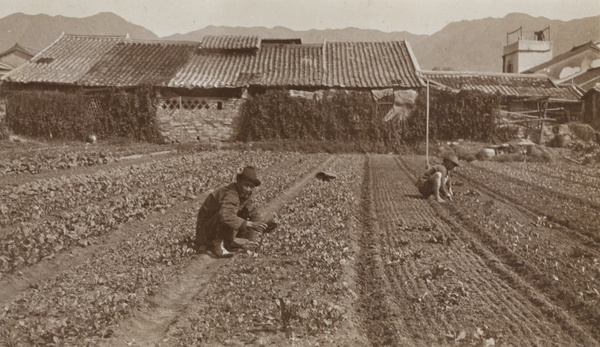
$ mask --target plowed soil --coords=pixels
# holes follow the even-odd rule
[[[537,276],[543,276],[535,264],[521,264],[513,252],[499,241],[485,235],[477,215],[477,206],[484,206],[486,201],[494,201],[499,217],[525,221],[532,218],[509,204],[498,200],[493,193],[481,191],[466,181],[455,189],[455,202],[437,203],[432,199],[421,199],[416,189],[412,172],[424,170],[425,162],[420,158],[396,158],[389,156],[374,156],[369,159],[363,189],[365,228],[363,239],[363,253],[359,267],[363,269],[363,307],[371,340],[376,344],[406,345],[469,344],[551,345],[596,344],[598,339],[597,322],[591,319],[598,314],[598,306],[590,307],[588,312],[570,312],[573,308],[550,290],[545,290]],[[575,243],[590,252],[597,254],[593,247],[586,247],[584,241],[563,237],[571,244]],[[563,240],[556,240],[556,246],[564,244]],[[526,265],[531,273],[519,269]],[[551,240],[558,233],[544,237]],[[467,194],[476,190],[476,195]]]
[[[422,198],[414,184],[416,176],[427,168],[423,156],[365,155],[357,154],[288,159],[264,169],[263,216],[279,220],[279,227],[271,234],[259,235],[258,244],[226,260],[187,249],[170,264],[166,254],[158,264],[149,259],[158,247],[146,245],[144,233],[156,233],[148,242],[163,246],[190,243],[196,209],[209,191],[205,191],[192,201],[182,201],[143,219],[126,223],[90,246],[65,253],[2,278],[6,291],[0,292],[0,329],[5,330],[0,346],[31,345],[33,341],[46,341],[47,345],[156,346],[240,346],[244,345],[353,346],[599,346],[600,342],[600,210],[596,184],[600,176],[578,168],[556,171],[543,164],[462,163],[454,175],[454,200],[438,203],[432,198]],[[94,333],[69,329],[78,317],[93,320],[95,310],[102,309],[118,296],[123,309]],[[153,287],[129,289],[111,288],[111,278],[135,275]],[[64,311],[66,296],[91,307],[79,310],[75,318]],[[35,322],[50,321],[49,333],[35,335],[43,328],[29,325],[25,312],[35,312]],[[320,181],[314,176],[323,170],[336,176],[330,181]],[[94,274],[100,262],[110,267],[105,274]],[[30,309],[36,299],[42,308]]]

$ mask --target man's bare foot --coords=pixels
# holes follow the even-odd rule
[[[445,201],[439,197],[437,197],[436,200],[436,202],[440,203],[444,203]]]

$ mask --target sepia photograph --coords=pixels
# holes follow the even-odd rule
[[[0,0],[0,347],[35,346],[419,346],[600,346],[600,0],[103,0]]]

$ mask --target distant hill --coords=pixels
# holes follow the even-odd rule
[[[59,16],[51,16],[43,14],[35,15],[28,15],[21,13],[16,13],[0,19],[0,52],[3,52],[18,43],[23,47],[39,51],[51,44],[63,33],[89,35],[124,35],[128,33],[132,38],[147,39],[158,39],[157,35],[141,26],[133,24],[112,13],[101,13],[85,18],[75,18]]]
[[[296,31],[280,26],[272,28],[260,27],[245,27],[207,26],[207,27],[185,34],[177,34],[165,37],[162,39],[171,40],[194,41],[201,41],[204,36],[209,35],[256,35],[263,38],[301,38],[303,43],[322,43],[324,39],[332,41],[374,41],[407,40],[411,44],[420,42],[428,37],[427,35],[417,35],[406,32],[394,32],[388,33],[377,30],[352,28],[319,30]]]
[[[301,38],[304,43],[322,43],[325,39],[329,41],[371,41],[408,40],[422,69],[436,69],[501,72],[503,48],[506,44],[506,33],[514,30],[522,26],[525,39],[532,39],[534,32],[550,26],[550,39],[553,43],[553,50],[555,55],[561,54],[576,46],[592,40],[596,41],[600,40],[600,16],[579,19],[568,21],[552,20],[542,17],[532,17],[525,14],[514,13],[501,18],[489,18],[451,23],[433,35],[416,35],[405,31],[399,32],[384,32],[377,30],[352,28],[340,29],[296,31],[280,26],[272,28],[258,27],[236,27],[210,26],[184,34],[177,34],[161,38],[166,40],[199,41],[206,35],[257,35],[263,38]],[[130,37],[137,39],[160,39],[157,35],[141,26],[131,23],[112,13],[101,13],[87,18],[72,18],[59,16],[37,15],[28,15],[17,13],[0,19],[0,52],[5,51],[17,43],[24,47],[40,51],[59,37],[61,33],[93,35],[124,35],[129,33]],[[510,36],[513,41],[517,36]]]
[[[478,20],[454,22],[449,24],[441,30],[416,44],[410,43],[422,69],[447,68],[454,70],[502,72],[502,62],[503,48],[507,43],[507,33],[515,30],[522,26],[522,32],[525,39],[533,40],[533,31],[538,31],[550,26],[549,38],[553,43],[553,52],[555,56],[563,53],[578,45],[585,43],[591,40],[596,41],[600,40],[600,16],[578,19],[565,22],[558,20],[552,20],[542,17],[535,18],[528,15],[514,13],[501,18],[487,18]],[[514,34],[510,36],[511,42],[515,41],[517,36]]]

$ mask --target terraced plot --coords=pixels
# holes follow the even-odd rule
[[[394,346],[517,345],[557,346],[600,345],[600,223],[593,175],[581,168],[565,168],[559,172],[541,164],[464,163],[455,174],[454,201],[442,204],[421,197],[413,183],[416,175],[426,168],[423,156],[302,154],[255,151],[215,151],[155,157],[151,160],[72,171],[61,178],[44,173],[32,174],[27,180],[1,187],[0,216],[0,345],[202,346],[272,345],[325,346]],[[194,250],[191,245],[197,207],[212,189],[229,181],[247,163],[259,167],[263,183],[254,198],[263,206],[262,215],[278,224],[274,232],[258,235],[258,243],[231,259],[217,259]],[[335,174],[335,179],[317,179],[320,170]]]
[[[364,234],[363,257],[359,267],[365,268],[363,277],[368,278],[368,274],[376,274],[363,290],[365,316],[372,340],[382,344],[409,345],[467,343],[498,343],[534,345],[565,345],[595,341],[592,327],[581,328],[577,320],[545,298],[535,285],[520,277],[495,254],[493,248],[480,240],[467,225],[453,215],[454,210],[419,197],[410,172],[424,170],[424,161],[409,160],[408,166],[390,156],[375,156],[370,158],[365,182],[363,200],[372,200],[365,208],[367,229]]]

